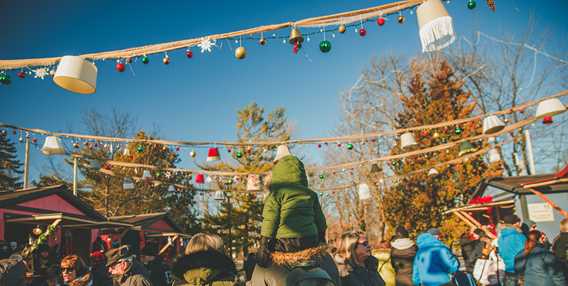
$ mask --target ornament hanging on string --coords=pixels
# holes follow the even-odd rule
[[[491,11],[492,10],[494,13],[496,10],[496,5],[494,0],[487,0],[487,4]]]
[[[323,41],[320,42],[319,47],[320,51],[323,53],[328,53],[331,49],[332,46],[330,42],[326,40],[325,29],[323,32]]]
[[[235,51],[235,58],[241,60],[245,58],[246,56],[246,51],[245,47],[242,46],[242,35],[239,42],[240,44],[240,45]]]
[[[115,67],[115,69],[119,72],[124,72],[125,68],[125,64],[123,63],[119,60],[118,59]]]
[[[235,154],[237,158],[242,158],[243,156],[243,152],[241,150],[237,150]]]
[[[166,53],[162,60],[163,64],[168,65],[170,63],[170,59],[168,55],[166,54],[168,53]]]
[[[338,28],[338,32],[343,34],[343,32],[344,34],[346,30],[346,26],[344,24],[340,24]]]
[[[377,19],[377,22],[378,26],[383,26],[385,23],[385,18],[384,18],[381,16],[380,15]]]
[[[186,57],[189,59],[191,59],[193,57],[193,53],[191,49],[189,48],[188,48],[185,53]]]
[[[136,150],[139,154],[140,153],[144,152],[145,149],[143,145],[142,144],[138,144],[140,145],[137,145]]]
[[[21,71],[17,73],[17,76],[22,79],[24,79],[26,75],[24,71]]]
[[[349,142],[346,146],[348,150],[352,150],[354,147],[354,145],[350,143]]]
[[[463,129],[461,127],[457,126],[454,131],[456,135],[461,135],[463,131]]]
[[[148,64],[149,62],[150,61],[148,56],[144,55],[143,55],[141,59],[142,63],[144,64]]]
[[[196,152],[193,150],[191,150],[189,154],[191,158],[195,158],[196,156]]]
[[[367,33],[366,29],[364,27],[360,27],[358,30],[358,32],[361,37],[365,37]]]
[[[474,9],[475,9],[476,5],[476,1],[474,0],[468,0],[467,3],[467,8],[471,10]]]
[[[266,44],[266,40],[263,34],[262,32],[259,40],[259,45],[264,46]]]
[[[402,13],[400,13],[397,19],[397,20],[399,24],[403,24],[405,20],[404,14],[403,16]]]
[[[10,76],[4,72],[0,72],[0,84],[9,85],[11,82]]]

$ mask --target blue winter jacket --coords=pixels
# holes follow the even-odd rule
[[[498,242],[499,254],[503,259],[505,266],[505,271],[511,273],[515,273],[515,256],[525,248],[526,237],[514,227],[507,227],[502,230],[499,237]]]
[[[452,253],[448,247],[429,233],[423,233],[417,237],[417,242],[418,250],[414,260],[413,271],[413,285],[437,286],[449,283],[451,278],[451,274],[455,273],[459,268],[459,263],[457,259]]]

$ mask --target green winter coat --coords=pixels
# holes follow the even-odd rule
[[[308,182],[303,163],[298,159],[292,155],[288,155],[277,162],[272,171],[272,179],[270,187],[270,192],[264,203],[262,228],[261,229],[261,235],[265,237],[278,239],[283,238],[295,238],[316,236],[320,238],[325,235],[326,225],[325,219],[316,193],[308,188]]]

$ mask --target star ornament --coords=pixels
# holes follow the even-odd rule
[[[43,80],[45,77],[49,75],[49,71],[48,68],[40,68],[33,70],[34,74],[34,78],[39,78]]]
[[[209,38],[203,38],[201,42],[197,45],[201,50],[201,53],[208,52],[210,53],[212,49],[212,48],[216,46],[216,41]]]

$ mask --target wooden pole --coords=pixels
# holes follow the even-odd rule
[[[25,150],[24,169],[24,184],[23,188],[26,189],[29,187],[29,167],[30,139],[28,135],[26,135],[25,138]]]

